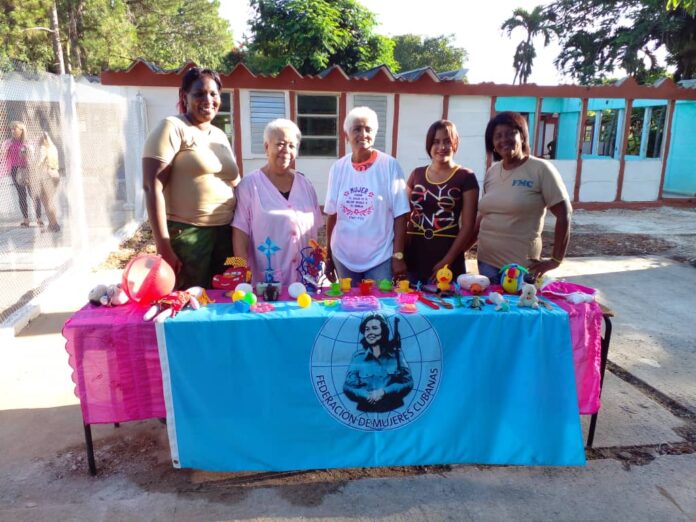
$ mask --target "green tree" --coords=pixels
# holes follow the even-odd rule
[[[542,6],[537,6],[530,12],[522,8],[518,8],[513,11],[513,16],[504,21],[500,28],[510,37],[515,29],[520,28],[526,31],[526,38],[518,44],[513,59],[514,72],[513,85],[519,80],[519,84],[526,84],[531,74],[536,53],[533,41],[537,36],[543,36],[544,47],[548,45],[553,34],[553,17],[551,13],[546,13]]]
[[[252,38],[229,59],[231,64],[241,60],[255,72],[274,73],[291,63],[301,74],[316,74],[331,65],[340,65],[348,74],[384,63],[393,68],[396,64],[393,57],[393,44],[390,39],[373,33],[376,23],[375,15],[355,0],[251,0],[251,7],[255,11],[250,23]]]
[[[399,66],[399,70],[405,71],[429,66],[438,72],[457,70],[461,68],[467,59],[467,53],[464,48],[454,47],[453,42],[454,34],[431,37],[424,37],[412,34],[405,34],[393,37],[394,43],[394,57]]]
[[[546,7],[547,16],[555,18],[555,27],[562,49],[555,61],[557,67],[583,84],[600,82],[615,74],[620,67],[639,79],[648,80],[663,71],[663,66],[658,59],[656,52],[663,45],[667,52],[667,64],[675,66],[675,80],[693,77],[696,73],[696,19],[683,9],[666,10],[664,0],[557,0]]]
[[[671,10],[675,10],[680,7],[681,7],[688,13],[692,16],[696,16],[696,0],[667,0],[667,8]]]

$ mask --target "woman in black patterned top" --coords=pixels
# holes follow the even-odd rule
[[[439,120],[431,125],[426,135],[426,151],[432,160],[430,165],[417,168],[412,172],[407,183],[408,187],[411,211],[407,225],[407,239],[406,260],[411,281],[426,283],[435,279],[436,271],[448,264],[455,277],[465,272],[464,247],[473,240],[477,210],[479,187],[475,175],[471,170],[456,164],[454,159],[459,143],[459,138],[455,125],[447,120]]]

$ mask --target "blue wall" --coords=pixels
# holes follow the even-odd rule
[[[556,151],[556,159],[562,160],[567,159],[575,160],[577,155],[578,139],[577,133],[578,129],[580,112],[563,112],[559,114],[558,131],[558,137]]]
[[[663,190],[683,196],[696,196],[696,101],[678,101],[675,105],[675,109],[671,133],[671,141]]]

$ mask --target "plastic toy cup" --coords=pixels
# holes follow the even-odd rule
[[[374,281],[369,279],[365,279],[361,281],[359,285],[359,289],[360,295],[366,296],[371,294]]]
[[[410,291],[410,287],[409,280],[406,279],[398,281],[398,291],[402,293],[408,292]]]
[[[331,295],[336,295],[341,293],[341,286],[339,282],[335,282],[330,284],[330,291]]]
[[[343,292],[349,292],[351,288],[352,279],[350,278],[341,278],[340,281],[340,290]]]

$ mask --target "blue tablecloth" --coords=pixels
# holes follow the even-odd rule
[[[482,311],[466,308],[432,310],[419,304],[419,314],[399,314],[394,300],[384,300],[378,318],[362,312],[334,311],[316,303],[304,310],[293,303],[276,303],[276,311],[264,314],[238,313],[230,303],[182,313],[157,326],[172,458],[175,466],[220,471],[285,470],[455,463],[539,465],[584,465],[585,459],[578,411],[567,313],[554,306],[553,310],[518,308],[513,297],[510,312],[497,312],[489,304]],[[389,325],[380,357],[362,345],[361,323],[371,320],[371,325]],[[365,400],[373,388],[387,389],[382,400]]]

